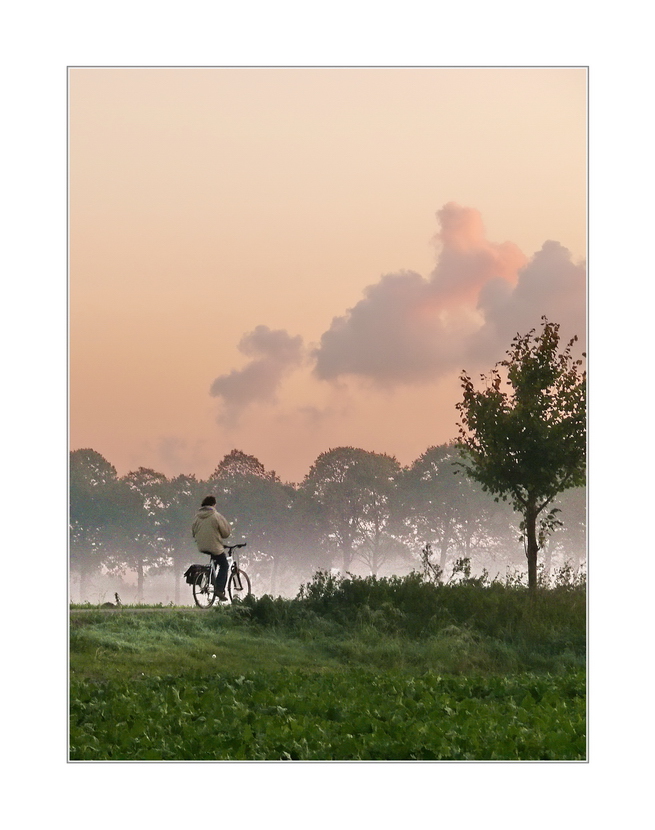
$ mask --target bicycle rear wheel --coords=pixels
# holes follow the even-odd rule
[[[249,577],[243,570],[238,569],[231,571],[227,587],[228,595],[231,601],[243,599],[251,594],[251,585]]]
[[[193,595],[196,605],[203,608],[207,608],[213,605],[215,597],[215,587],[212,583],[208,572],[204,572],[198,575],[193,585]]]

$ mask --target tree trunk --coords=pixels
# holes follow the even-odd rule
[[[343,570],[344,574],[348,573],[350,570],[353,557],[351,548],[344,547],[342,552],[343,554]]]
[[[546,581],[546,584],[550,584],[550,580],[552,567],[552,557],[553,547],[550,539],[544,548],[544,577]]]
[[[174,603],[177,607],[180,603],[181,597],[181,580],[182,574],[176,566],[174,574]]]
[[[378,525],[376,521],[372,543],[371,572],[372,577],[376,577],[380,566],[380,539],[381,533]]]
[[[144,574],[143,562],[139,561],[137,568],[137,604],[143,604],[143,596]]]
[[[440,556],[439,567],[443,575],[445,573],[448,545],[449,547],[449,538],[444,535],[440,548]]]
[[[343,569],[344,575],[349,572],[352,564],[353,558],[352,541],[353,543],[352,535],[349,528],[346,526],[342,531],[341,535],[342,543]]]
[[[80,578],[79,581],[79,600],[80,604],[84,602],[86,598],[87,592],[87,573],[84,567],[82,566],[79,573]]]
[[[448,547],[449,547],[451,539],[450,528],[450,520],[444,530],[440,547],[440,557],[439,566],[442,576],[442,581],[445,574]]]
[[[535,592],[537,588],[537,561],[538,545],[536,529],[537,513],[535,501],[531,500],[527,505],[525,517],[527,544],[526,554],[528,563],[528,584],[530,592]]]
[[[273,556],[273,559],[271,573],[271,585],[270,590],[271,596],[275,598],[276,594],[278,578],[278,563],[277,556]]]

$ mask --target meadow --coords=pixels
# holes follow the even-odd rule
[[[191,608],[70,609],[70,759],[75,761],[292,760],[324,761],[389,760],[584,760],[586,756],[586,604],[584,584],[567,582],[531,595],[524,586],[469,579],[453,585],[434,585],[416,574],[401,578],[336,578],[321,572],[292,599],[249,597],[244,603],[204,610]]]

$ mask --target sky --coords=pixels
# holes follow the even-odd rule
[[[339,445],[395,454],[402,464],[410,463],[430,446],[456,438],[461,370],[477,378],[502,358],[514,335],[538,325],[542,314],[561,325],[563,339],[577,334],[584,345],[586,316],[587,72],[582,68],[102,68],[69,69],[69,391],[70,449],[93,448],[124,474],[143,465],[172,476],[184,472],[206,477],[233,447],[254,455],[284,480],[300,481],[320,453]]]

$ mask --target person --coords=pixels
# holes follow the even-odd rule
[[[213,495],[209,495],[203,499],[200,508],[197,512],[192,525],[192,534],[199,551],[210,556],[212,560],[218,563],[218,573],[215,584],[216,594],[220,600],[226,600],[225,589],[228,573],[228,562],[222,542],[230,535],[231,531],[230,523],[215,509],[216,499]]]

